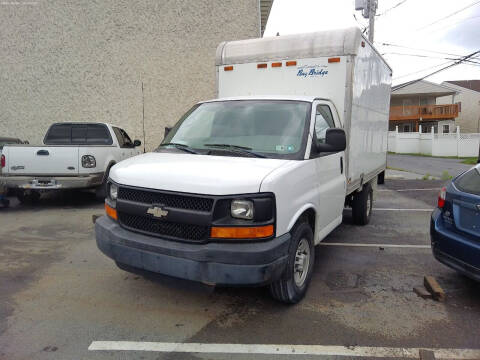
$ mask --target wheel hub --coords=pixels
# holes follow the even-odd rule
[[[295,256],[294,271],[294,278],[295,284],[299,287],[303,285],[305,281],[308,274],[309,269],[310,257],[310,248],[307,240],[303,238],[299,242]]]

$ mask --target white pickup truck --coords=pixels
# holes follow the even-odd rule
[[[45,134],[44,145],[39,146],[31,145],[4,145],[1,157],[1,169],[0,184],[14,189],[20,201],[33,201],[38,200],[41,191],[64,189],[97,188],[99,196],[103,194],[110,169],[116,163],[140,153],[138,147],[142,143],[138,140],[132,141],[126,132],[121,128],[105,123],[54,123]]]
[[[391,69],[357,28],[223,43],[218,47],[216,62],[218,99],[197,104],[183,116],[167,135],[156,151],[127,160],[113,167],[110,173],[105,206],[107,215],[96,220],[96,238],[99,249],[115,261],[120,268],[133,272],[149,271],[210,284],[233,285],[269,285],[273,296],[283,302],[296,303],[304,296],[311,278],[315,255],[314,247],[341,223],[345,205],[352,207],[352,218],[357,225],[367,224],[372,214],[373,189],[376,182],[382,182],[386,161]]]

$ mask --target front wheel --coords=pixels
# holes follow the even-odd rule
[[[293,231],[291,232],[292,236],[287,265],[282,278],[270,284],[270,292],[274,298],[282,302],[291,304],[298,303],[305,295],[312,276],[315,254],[312,229],[308,223],[303,222],[294,227]]]

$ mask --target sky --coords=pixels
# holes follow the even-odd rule
[[[374,44],[393,69],[393,85],[419,78],[454,62],[458,58],[480,50],[480,0],[379,0],[375,23]],[[275,36],[277,32],[281,35],[310,32],[353,26],[358,26],[363,30],[368,24],[368,19],[363,18],[360,11],[354,10],[354,0],[274,0],[264,36]],[[474,61],[479,64],[460,64],[430,77],[425,80],[439,83],[450,80],[480,79],[480,53]]]

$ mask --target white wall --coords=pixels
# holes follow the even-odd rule
[[[462,131],[476,133],[480,133],[480,92],[475,91],[468,89],[449,83],[443,83],[447,86],[457,90],[459,93],[455,95],[451,95],[437,98],[437,104],[448,104],[461,102],[461,110],[458,117],[456,119],[456,125],[461,127]]]
[[[460,133],[457,127],[457,132],[448,134],[421,133],[417,132],[405,133],[400,133],[398,131],[390,131],[388,137],[388,151],[401,154],[414,153],[436,156],[476,157],[479,153],[480,141],[480,133]]]

